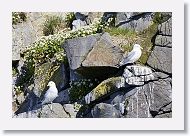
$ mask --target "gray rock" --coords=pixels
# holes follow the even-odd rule
[[[172,112],[168,112],[170,113],[166,113],[155,116],[155,118],[172,118]]]
[[[32,111],[31,111],[20,113],[17,115],[13,115],[13,118],[38,118],[38,111],[36,110]]]
[[[147,101],[147,97],[145,96],[145,92],[148,91],[150,91],[149,86],[150,82],[149,84],[147,84],[143,86],[134,88],[134,89],[130,91],[133,91],[135,89],[136,93],[128,97],[126,97],[126,98],[128,102],[127,109],[126,107],[127,113],[128,114],[124,117],[131,118],[150,118],[152,117],[149,110],[149,105],[148,101],[151,97],[150,96],[148,100]]]
[[[78,110],[77,108],[76,110],[74,104],[64,104],[63,107],[65,111],[70,118],[76,118],[76,117]]]
[[[82,37],[71,39],[66,40],[66,41],[63,46],[66,52],[66,55],[68,59],[70,68],[73,70],[75,70],[80,67],[82,62],[85,58],[86,56],[93,47],[94,45],[100,37],[100,35],[98,34],[94,36],[92,35],[86,37]]]
[[[103,12],[89,12],[87,17],[86,20],[87,24],[91,24],[95,19],[100,18],[103,16]]]
[[[19,61],[20,59],[20,47],[17,45],[12,45],[12,61]]]
[[[128,13],[123,13],[124,14],[121,18],[121,16],[120,14],[120,17],[117,18],[119,19],[116,19],[118,23],[116,26],[118,26],[120,28],[126,29],[133,30],[137,32],[140,32],[146,29],[152,24],[153,20],[153,14],[155,13],[141,13],[137,15],[132,15],[135,13],[126,12]],[[121,15],[122,13],[120,13]]]
[[[158,70],[162,71],[169,73],[172,73],[172,48],[163,47],[155,46],[153,50],[148,59],[147,64],[150,66],[155,69],[160,69]]]
[[[130,85],[144,85],[145,83],[146,82],[154,79],[154,75],[151,73],[153,73],[151,69],[147,67],[135,65],[131,66],[126,66],[125,71],[124,69],[123,77],[124,77],[127,84]]]
[[[104,33],[102,34],[98,34],[85,37],[81,37],[68,40],[66,42],[64,45],[65,50],[68,58],[69,64],[71,69],[76,71],[83,76],[88,78],[90,77],[105,79],[109,77],[109,76],[117,73],[118,71],[118,64],[122,56],[122,52],[120,48],[116,46],[113,45],[110,37],[108,33]]]
[[[78,20],[84,21],[88,15],[90,13],[88,12],[75,12],[75,18]]]
[[[66,118],[70,117],[68,115],[63,108],[63,107],[62,105],[57,103],[52,103],[54,104],[49,105],[51,104],[43,106],[42,110],[40,112],[40,118]],[[52,109],[51,111],[51,107],[52,105]]]
[[[131,20],[129,19],[139,14],[142,14],[139,12],[117,12],[115,23],[117,25],[119,25],[119,23],[127,21]]]
[[[69,94],[69,89],[65,89],[67,90],[64,90],[58,93],[58,97],[52,102],[59,103],[69,103],[70,99]]]
[[[151,111],[155,111],[159,112],[161,109],[163,112],[164,107],[166,110],[166,106],[172,102],[172,83],[171,78],[166,78],[168,79],[161,79],[157,81],[154,81],[153,96],[153,100],[151,104],[150,109]],[[170,109],[171,109],[171,106],[167,107]]]
[[[171,36],[172,34],[172,18],[169,19],[165,22],[159,25],[158,28],[159,34],[164,35]]]
[[[155,41],[155,45],[167,47],[172,47],[172,37],[170,36],[157,35]]]
[[[82,21],[79,19],[75,20],[72,22],[72,30],[81,29],[79,28],[83,27],[87,25],[85,21]]]
[[[12,116],[15,118],[66,118],[70,117],[68,115],[63,108],[63,106],[62,105],[57,103],[55,103],[51,104],[45,105],[40,108],[26,112],[20,113],[17,115]]]
[[[170,77],[170,75],[160,72],[154,72],[153,74],[155,78],[155,80],[161,79],[165,79],[169,77]]]
[[[26,23],[22,23],[15,26],[14,27],[12,30],[13,38],[12,37],[13,54],[18,54],[20,55],[20,50],[22,53],[23,49],[24,49],[34,42],[37,38],[36,32],[34,28],[33,27],[31,22],[24,22]],[[15,57],[14,55],[12,56]]]
[[[169,78],[167,79],[161,79],[157,81],[151,82],[141,87],[136,88],[134,89],[138,89],[135,94],[125,98],[126,99],[127,99],[129,104],[128,105],[126,109],[127,109],[127,113],[126,117],[129,118],[136,118],[136,117],[141,118],[164,117],[160,115],[163,114],[164,114],[172,111],[171,102],[172,102],[171,93],[171,79]]]
[[[30,113],[30,111],[36,110],[40,108],[37,106],[37,104],[39,100],[39,98],[32,92],[29,94],[28,95],[25,99],[24,102],[21,103],[18,109],[14,114],[17,115],[21,113],[27,112],[25,113]]]
[[[122,57],[122,53],[123,53],[119,47],[112,44],[111,38],[109,34],[108,33],[104,33],[101,37],[96,43],[93,47],[93,48],[88,54],[85,59],[82,63],[82,66],[87,67],[97,66],[101,67],[105,66],[110,67],[118,67],[119,61]]]
[[[50,79],[50,81],[54,81],[58,90],[61,91],[62,89],[63,88],[69,84],[69,75],[66,65],[62,63],[56,71],[55,71]]]
[[[104,103],[99,103],[101,104],[98,104],[93,108],[91,112],[94,119],[95,118],[117,118],[121,117],[120,111],[116,110],[113,105]]]

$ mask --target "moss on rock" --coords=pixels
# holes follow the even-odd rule
[[[89,93],[85,96],[85,100],[88,105],[91,102],[101,98],[116,91],[120,89],[120,88],[125,86],[125,79],[122,77],[113,77],[108,79],[107,79],[102,82],[95,88]]]

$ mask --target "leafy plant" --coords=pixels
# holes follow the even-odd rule
[[[75,19],[76,20],[74,12],[70,12],[66,14],[65,21],[67,27],[71,28],[72,27],[72,23]]]
[[[66,32],[65,31],[61,31],[56,34],[53,35],[43,36],[39,39],[36,41],[23,52],[22,53],[25,59],[25,65],[23,68],[23,74],[19,76],[19,84],[20,86],[33,80],[35,68],[36,67],[44,63],[52,60],[52,59],[56,62],[60,63],[61,62],[67,62],[66,56],[62,47],[61,46],[64,42],[66,39],[70,39],[78,37],[84,37],[88,35],[96,34],[98,32],[102,32],[103,30],[104,29],[109,26],[109,22],[107,22],[103,23],[100,18],[90,25],[74,31],[70,31]]]
[[[43,33],[45,36],[52,35],[56,33],[58,33],[59,30],[64,28],[64,25],[63,20],[61,16],[49,16],[45,22],[44,21],[43,28]]]
[[[27,19],[26,14],[25,12],[12,12],[12,24],[15,25],[22,22],[26,21],[26,17]]]
[[[165,13],[156,12],[154,15],[153,22],[157,24],[160,24],[168,20],[171,16],[169,14]]]
[[[72,102],[82,99],[83,97],[91,91],[98,85],[99,81],[96,79],[81,79],[81,80],[73,82],[70,83],[71,88],[70,91],[70,97]]]

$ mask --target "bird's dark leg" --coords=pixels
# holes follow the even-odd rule
[[[52,101],[51,104],[50,110],[53,111]]]
[[[50,103],[51,105],[48,104],[48,106],[50,109],[51,113],[55,113],[56,114],[53,110],[53,104],[52,106],[53,102]]]

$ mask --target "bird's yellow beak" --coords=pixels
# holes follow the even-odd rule
[[[50,83],[48,83],[47,86],[50,86]]]
[[[142,47],[139,48],[144,49]]]

